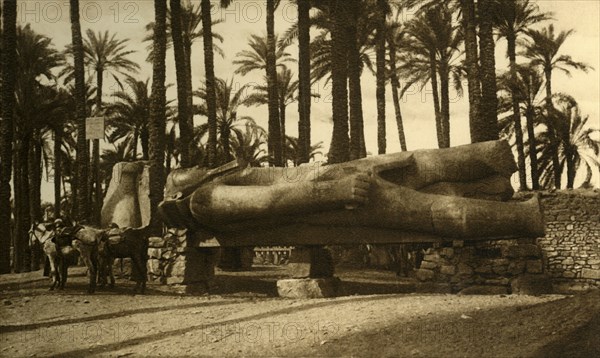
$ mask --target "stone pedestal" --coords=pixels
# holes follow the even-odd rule
[[[292,271],[292,278],[326,278],[333,277],[334,273],[334,266],[331,253],[325,248],[321,246],[307,246],[305,247],[297,247],[292,251],[288,265]]]
[[[253,247],[245,247],[237,248],[228,247],[220,249],[220,256],[218,264],[219,268],[225,271],[246,271],[251,269],[253,261],[254,255]]]
[[[277,289],[279,297],[290,298],[323,298],[334,297],[342,295],[342,284],[339,278],[330,277],[328,278],[315,278],[293,279],[277,280]]]
[[[334,273],[334,266],[332,256],[328,249],[321,246],[308,246],[306,247],[297,247],[292,251],[288,265],[292,271],[292,279],[279,280],[277,283],[277,289],[280,297],[293,298],[315,298],[334,297],[342,294],[341,289],[341,281],[337,278],[333,277]]]

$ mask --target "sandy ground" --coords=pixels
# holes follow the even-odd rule
[[[85,294],[85,278],[82,268],[72,268],[66,290],[49,292],[47,279],[38,272],[0,276],[0,357],[58,356],[65,357],[100,356],[236,356],[253,357],[274,356],[467,357],[600,357],[600,292],[596,291],[575,296],[550,295],[537,297],[509,295],[483,296],[402,293],[413,289],[409,281],[396,279],[391,273],[375,271],[349,271],[338,274],[349,285],[352,295],[330,299],[283,299],[274,297],[276,277],[285,277],[284,269],[269,270],[264,268],[244,273],[219,273],[211,295],[183,296],[167,291],[163,287],[150,285],[147,295],[131,295],[132,285],[123,279],[117,281],[117,288],[90,295]]]

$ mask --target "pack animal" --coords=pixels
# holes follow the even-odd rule
[[[45,254],[47,258],[50,271],[51,283],[50,291],[55,288],[64,289],[68,276],[68,266],[77,262],[77,257],[81,256],[88,271],[89,280],[88,293],[94,293],[96,288],[96,284],[98,261],[98,246],[104,235],[105,231],[85,226],[66,227],[62,229],[55,228],[54,230],[50,230],[49,225],[40,223],[32,225],[30,232],[30,240],[38,240],[42,246]]]
[[[114,286],[115,281],[112,269],[113,262],[117,258],[131,258],[132,266],[131,279],[136,282],[134,292],[144,293],[146,286],[147,278],[148,244],[146,227],[136,229],[132,228],[114,228],[108,231],[99,244],[98,252],[99,254],[99,280],[101,285],[106,284],[106,277],[109,276],[110,280],[110,287]]]
[[[38,241],[42,247],[46,260],[44,274],[50,276],[51,283],[50,290],[57,288],[63,289],[66,283],[68,262],[76,261],[78,254],[67,241],[64,237],[57,237],[54,230],[51,229],[52,224],[42,223],[33,223],[29,231],[30,245],[34,241]]]

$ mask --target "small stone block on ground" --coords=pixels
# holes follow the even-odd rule
[[[342,294],[341,281],[337,278],[306,278],[304,279],[286,279],[277,281],[277,286],[278,296],[285,298],[322,298],[335,297]]]

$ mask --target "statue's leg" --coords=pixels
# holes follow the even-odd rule
[[[398,180],[390,180],[402,185],[415,189],[419,189],[438,182],[470,182],[497,175],[508,179],[516,170],[514,158],[509,146],[505,141],[491,141],[443,149],[414,151],[413,155],[415,164],[409,168],[398,173]]]
[[[500,202],[424,193],[401,187],[380,187],[373,191],[373,195],[365,206],[352,210],[340,210],[310,215],[301,220],[303,223],[315,225],[342,226],[356,226],[395,229],[404,231],[428,233],[443,237],[466,238],[515,236],[538,237],[544,234],[543,220],[537,196],[526,202]]]

